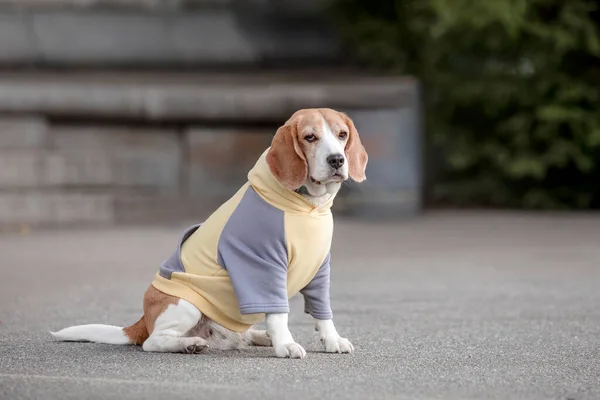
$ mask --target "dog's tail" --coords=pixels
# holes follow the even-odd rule
[[[116,326],[96,324],[73,326],[63,329],[57,332],[49,332],[56,338],[62,341],[79,341],[100,343],[120,345],[132,344],[141,345],[149,336],[144,316],[134,324],[125,328]]]

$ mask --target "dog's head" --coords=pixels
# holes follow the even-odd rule
[[[358,132],[352,120],[346,114],[330,109],[323,109],[305,109],[297,111],[285,124],[278,129],[274,137],[266,159],[271,171],[283,186],[293,191],[304,185],[311,196],[321,196],[327,193],[336,193],[342,182],[350,178],[357,182],[365,180],[365,172],[368,156],[360,140]]]

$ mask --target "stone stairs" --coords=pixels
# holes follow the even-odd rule
[[[334,36],[321,36],[317,10],[322,2],[196,0],[171,2],[155,0],[0,0],[0,230],[28,229],[32,227],[158,223],[201,220],[245,182],[247,171],[270,142],[277,127],[299,108],[330,107],[345,111],[354,119],[370,155],[367,183],[345,187],[335,206],[337,212],[358,217],[387,218],[414,214],[421,209],[420,104],[418,83],[409,77],[373,76],[338,66],[338,45]],[[30,32],[30,36],[19,36],[19,29]],[[304,28],[294,28],[297,22],[304,22]]]

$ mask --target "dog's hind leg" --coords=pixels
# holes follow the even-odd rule
[[[180,299],[176,304],[170,304],[156,319],[153,330],[149,337],[143,344],[144,351],[155,352],[200,353],[208,347],[206,340],[200,337],[190,337],[188,333],[197,325],[202,316],[201,312],[193,305],[185,300]]]
[[[204,337],[211,348],[221,350],[244,349],[250,346],[271,346],[271,339],[267,336],[265,331],[256,330],[251,328],[244,332],[240,333],[232,331],[205,317],[204,317],[201,322],[194,330],[190,332],[190,335]]]
[[[265,330],[260,330],[250,329],[244,333],[250,343],[254,346],[265,346],[269,347],[272,346],[272,340],[267,334]]]

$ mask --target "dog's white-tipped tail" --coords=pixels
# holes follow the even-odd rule
[[[50,332],[54,337],[62,341],[83,341],[108,344],[123,345],[131,343],[130,339],[125,332],[123,327],[97,324],[73,326],[61,330],[57,332]]]

